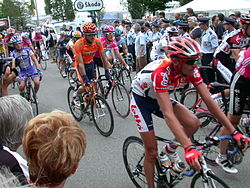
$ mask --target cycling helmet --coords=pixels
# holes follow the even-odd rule
[[[103,30],[103,32],[115,32],[115,28],[113,26],[110,25],[106,26]]]
[[[8,34],[15,33],[15,29],[11,28],[8,28],[7,31]]]
[[[85,33],[93,33],[93,34],[97,32],[97,26],[95,24],[91,23],[85,23],[82,27],[82,31]]]
[[[25,40],[29,38],[28,35],[28,33],[22,33],[21,36],[23,40]]]
[[[115,36],[119,36],[124,32],[119,29],[115,29]]]
[[[240,22],[243,24],[248,24],[249,26],[250,22],[250,14],[243,14],[240,19]]]
[[[72,33],[72,36],[75,38],[81,38],[82,36],[81,32],[80,31],[76,31]]]
[[[16,44],[21,42],[22,40],[23,39],[19,36],[13,36],[12,38],[11,36],[10,42],[14,44],[16,43]]]
[[[168,46],[167,47],[167,53],[170,58],[177,57],[177,58],[181,58],[184,62],[190,60],[197,60],[200,56],[200,47],[198,43],[194,40],[186,37],[172,37],[170,42]]]
[[[60,34],[62,36],[63,36],[67,33],[65,31],[61,31]]]
[[[167,30],[168,33],[178,33],[178,28],[174,26],[170,27],[168,27]]]
[[[36,34],[41,34],[41,31],[40,30],[36,30],[35,33]]]

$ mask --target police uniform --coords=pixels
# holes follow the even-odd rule
[[[187,29],[188,27],[188,23],[184,22],[180,22],[179,21],[178,26],[179,31],[181,29],[185,29],[183,28]],[[189,37],[190,39],[190,34],[189,36],[188,32],[183,33],[179,34],[180,37]]]
[[[132,54],[134,61],[134,62],[136,61],[135,50],[135,42],[136,34],[131,28],[127,33],[126,40],[128,51],[128,52]],[[130,26],[133,24],[131,23],[125,23]],[[134,70],[135,69],[135,65],[133,65]]]
[[[156,32],[154,33],[153,31],[152,38],[153,43],[155,41],[159,41],[161,39],[162,35],[160,32]],[[152,27],[155,27],[160,28],[160,25],[155,23],[152,23]]]
[[[218,41],[218,37],[214,31],[209,27],[208,28],[208,29],[202,31],[201,42],[201,51],[202,55],[201,62],[203,66],[209,66],[209,65],[213,59],[213,55],[215,51],[219,44]],[[211,82],[215,81],[215,74],[213,70],[210,70],[206,69],[201,71],[202,72],[202,76],[204,80],[205,83],[207,84]],[[202,18],[198,18],[199,25],[201,24],[205,24],[209,22],[209,18],[203,17]]]
[[[166,30],[165,28],[162,28],[160,32],[162,35],[165,35],[167,31]],[[167,19],[165,18],[160,20],[164,23],[170,23],[170,20]]]
[[[223,24],[226,25],[224,24],[229,24],[233,26],[233,28],[236,22],[236,20],[229,17],[225,17],[224,20]],[[229,36],[229,33],[233,32],[231,31],[226,30],[223,34],[222,39],[222,40],[226,38],[227,36],[228,34]],[[237,30],[235,29],[235,27],[233,31]]]

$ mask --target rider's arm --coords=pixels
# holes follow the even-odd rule
[[[122,49],[124,54],[128,54],[128,50],[126,45],[125,42],[122,46]]]
[[[41,69],[40,65],[37,60],[34,54],[33,54],[30,56],[35,65],[36,69],[39,70]]]
[[[159,92],[161,93],[156,93],[156,97],[159,105],[164,117],[164,119],[171,130],[175,136],[178,142],[179,141],[185,149],[187,147],[191,145],[192,145],[192,143],[185,133],[184,130],[176,116],[175,116],[169,94],[168,92]]]
[[[114,50],[116,55],[121,63],[126,67],[127,65],[125,61],[121,55],[118,49],[116,50]]]
[[[205,84],[203,83],[197,86],[196,87],[196,88],[198,92],[207,106],[208,110],[226,127],[230,133],[232,133],[236,130],[232,124],[230,122],[226,116],[223,112],[219,107],[217,103],[212,99],[210,93],[207,88]]]
[[[103,63],[104,69],[111,69],[112,67],[110,63],[107,58],[106,54],[105,54],[104,50],[99,52]]]
[[[79,72],[81,76],[86,75],[85,67],[84,64],[83,60],[82,55],[76,55],[76,60],[79,64]]]

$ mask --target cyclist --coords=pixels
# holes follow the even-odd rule
[[[128,52],[128,50],[126,44],[126,39],[121,36],[123,32],[119,29],[115,29],[115,41],[117,42],[119,50],[120,53],[127,54]]]
[[[43,35],[42,35],[41,31],[37,30],[36,29],[34,37],[32,39],[35,51],[36,50],[41,50],[41,45],[43,45],[43,47],[46,47],[46,43],[45,40],[46,42],[46,37]]]
[[[246,138],[241,133],[237,132],[225,115],[220,109],[216,103],[211,97],[208,90],[201,77],[199,71],[196,67],[196,64],[200,57],[200,48],[197,42],[192,39],[185,37],[173,37],[167,48],[167,52],[169,59],[157,60],[150,63],[139,72],[132,83],[131,111],[136,121],[138,130],[143,141],[145,149],[145,155],[144,166],[148,187],[154,187],[154,183],[153,179],[154,175],[154,163],[158,154],[157,149],[157,144],[152,119],[152,113],[164,119],[166,123],[175,136],[177,141],[181,143],[185,151],[185,158],[187,162],[193,169],[198,170],[200,169],[198,159],[201,155],[197,148],[193,145],[189,138],[199,127],[200,123],[195,115],[184,106],[176,101],[170,98],[169,93],[178,88],[181,88],[190,82],[194,85],[210,111],[229,130],[229,133],[233,133],[233,138],[238,141],[239,146],[241,144],[240,139]],[[166,150],[171,157],[170,159],[175,162],[180,160],[173,146],[167,144]]]
[[[95,24],[91,23],[86,23],[82,26],[82,30],[85,36],[78,40],[77,40],[74,46],[75,48],[75,54],[76,58],[75,65],[79,81],[83,83],[88,83],[89,81],[90,80],[94,78],[94,71],[95,73],[93,58],[97,51],[100,55],[105,69],[105,75],[109,76],[108,68],[112,68],[105,54],[105,53],[101,40],[95,37],[97,33],[97,28]],[[76,93],[74,93],[75,101],[79,100],[78,99],[79,94],[83,93],[85,89],[83,88],[85,87],[79,87]]]
[[[59,60],[60,68],[63,72],[62,71],[62,76],[65,77],[67,76],[64,70],[64,54],[66,53],[67,49],[67,43],[69,42],[70,36],[69,32],[61,31],[59,40],[58,41],[56,45],[56,48],[58,48],[58,52]]]
[[[4,38],[5,45],[6,51],[6,57],[8,57],[11,51],[15,50],[14,49],[13,45],[10,43],[10,39],[14,36],[18,36],[15,34],[15,29],[11,28],[8,28],[7,30],[7,34]]]
[[[5,47],[3,37],[4,36],[0,34],[0,57],[5,57],[6,51],[5,52]]]
[[[37,60],[35,56],[33,51],[28,47],[23,47],[21,43],[22,39],[18,36],[15,36],[11,38],[11,42],[13,43],[14,48],[15,48],[10,55],[10,56],[14,58],[13,62],[12,63],[12,68],[14,68],[18,66],[20,69],[20,83],[19,87],[20,95],[23,96],[24,96],[25,83],[27,79],[27,78],[21,76],[23,76],[27,74],[31,74],[35,73],[40,72],[40,65]],[[34,89],[36,93],[38,92],[40,85],[40,81],[39,79],[40,75],[33,75],[32,77],[34,84]]]
[[[119,52],[119,50],[117,42],[113,39],[115,30],[113,26],[109,25],[103,29],[104,37],[103,37],[100,39],[106,52],[107,57],[110,63],[113,64],[114,59],[115,61],[116,56],[122,64],[129,70],[129,66],[128,66],[123,58]]]
[[[22,45],[23,47],[27,47],[31,48],[31,49],[34,53],[34,49],[28,35],[30,35],[28,33],[24,33],[21,35],[22,39]]]

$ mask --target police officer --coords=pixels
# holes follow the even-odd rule
[[[201,62],[203,66],[209,66],[211,62],[213,59],[213,55],[215,51],[219,44],[218,43],[218,38],[216,34],[209,26],[209,18],[205,17],[201,17],[203,18],[198,18],[198,23],[202,31],[201,42],[201,51],[202,55]],[[215,81],[215,74],[213,69],[202,69],[201,72],[203,78],[205,83],[208,84]]]
[[[178,25],[178,30],[179,32],[178,33],[180,37],[190,37],[187,31],[188,31],[188,23],[184,22],[179,22]]]
[[[160,25],[156,23],[152,23],[152,32],[153,32],[152,36],[152,40],[153,42],[158,41],[161,39],[162,35],[160,32]]]
[[[135,49],[135,43],[136,33],[131,29],[132,27],[132,23],[130,22],[126,22],[125,25],[126,25],[126,29],[127,33],[126,40],[127,44],[128,52],[132,54],[134,61],[135,62],[136,62]],[[135,71],[135,66],[136,66],[134,63],[133,68]]]
[[[224,31],[222,38],[223,40],[227,35],[233,31],[237,30],[235,28],[235,24],[236,20],[229,17],[225,17],[224,20],[223,24],[225,29],[225,33]]]
[[[160,33],[163,35],[167,34],[166,28],[167,29],[168,28],[170,24],[170,20],[165,18],[160,20],[161,29]]]

